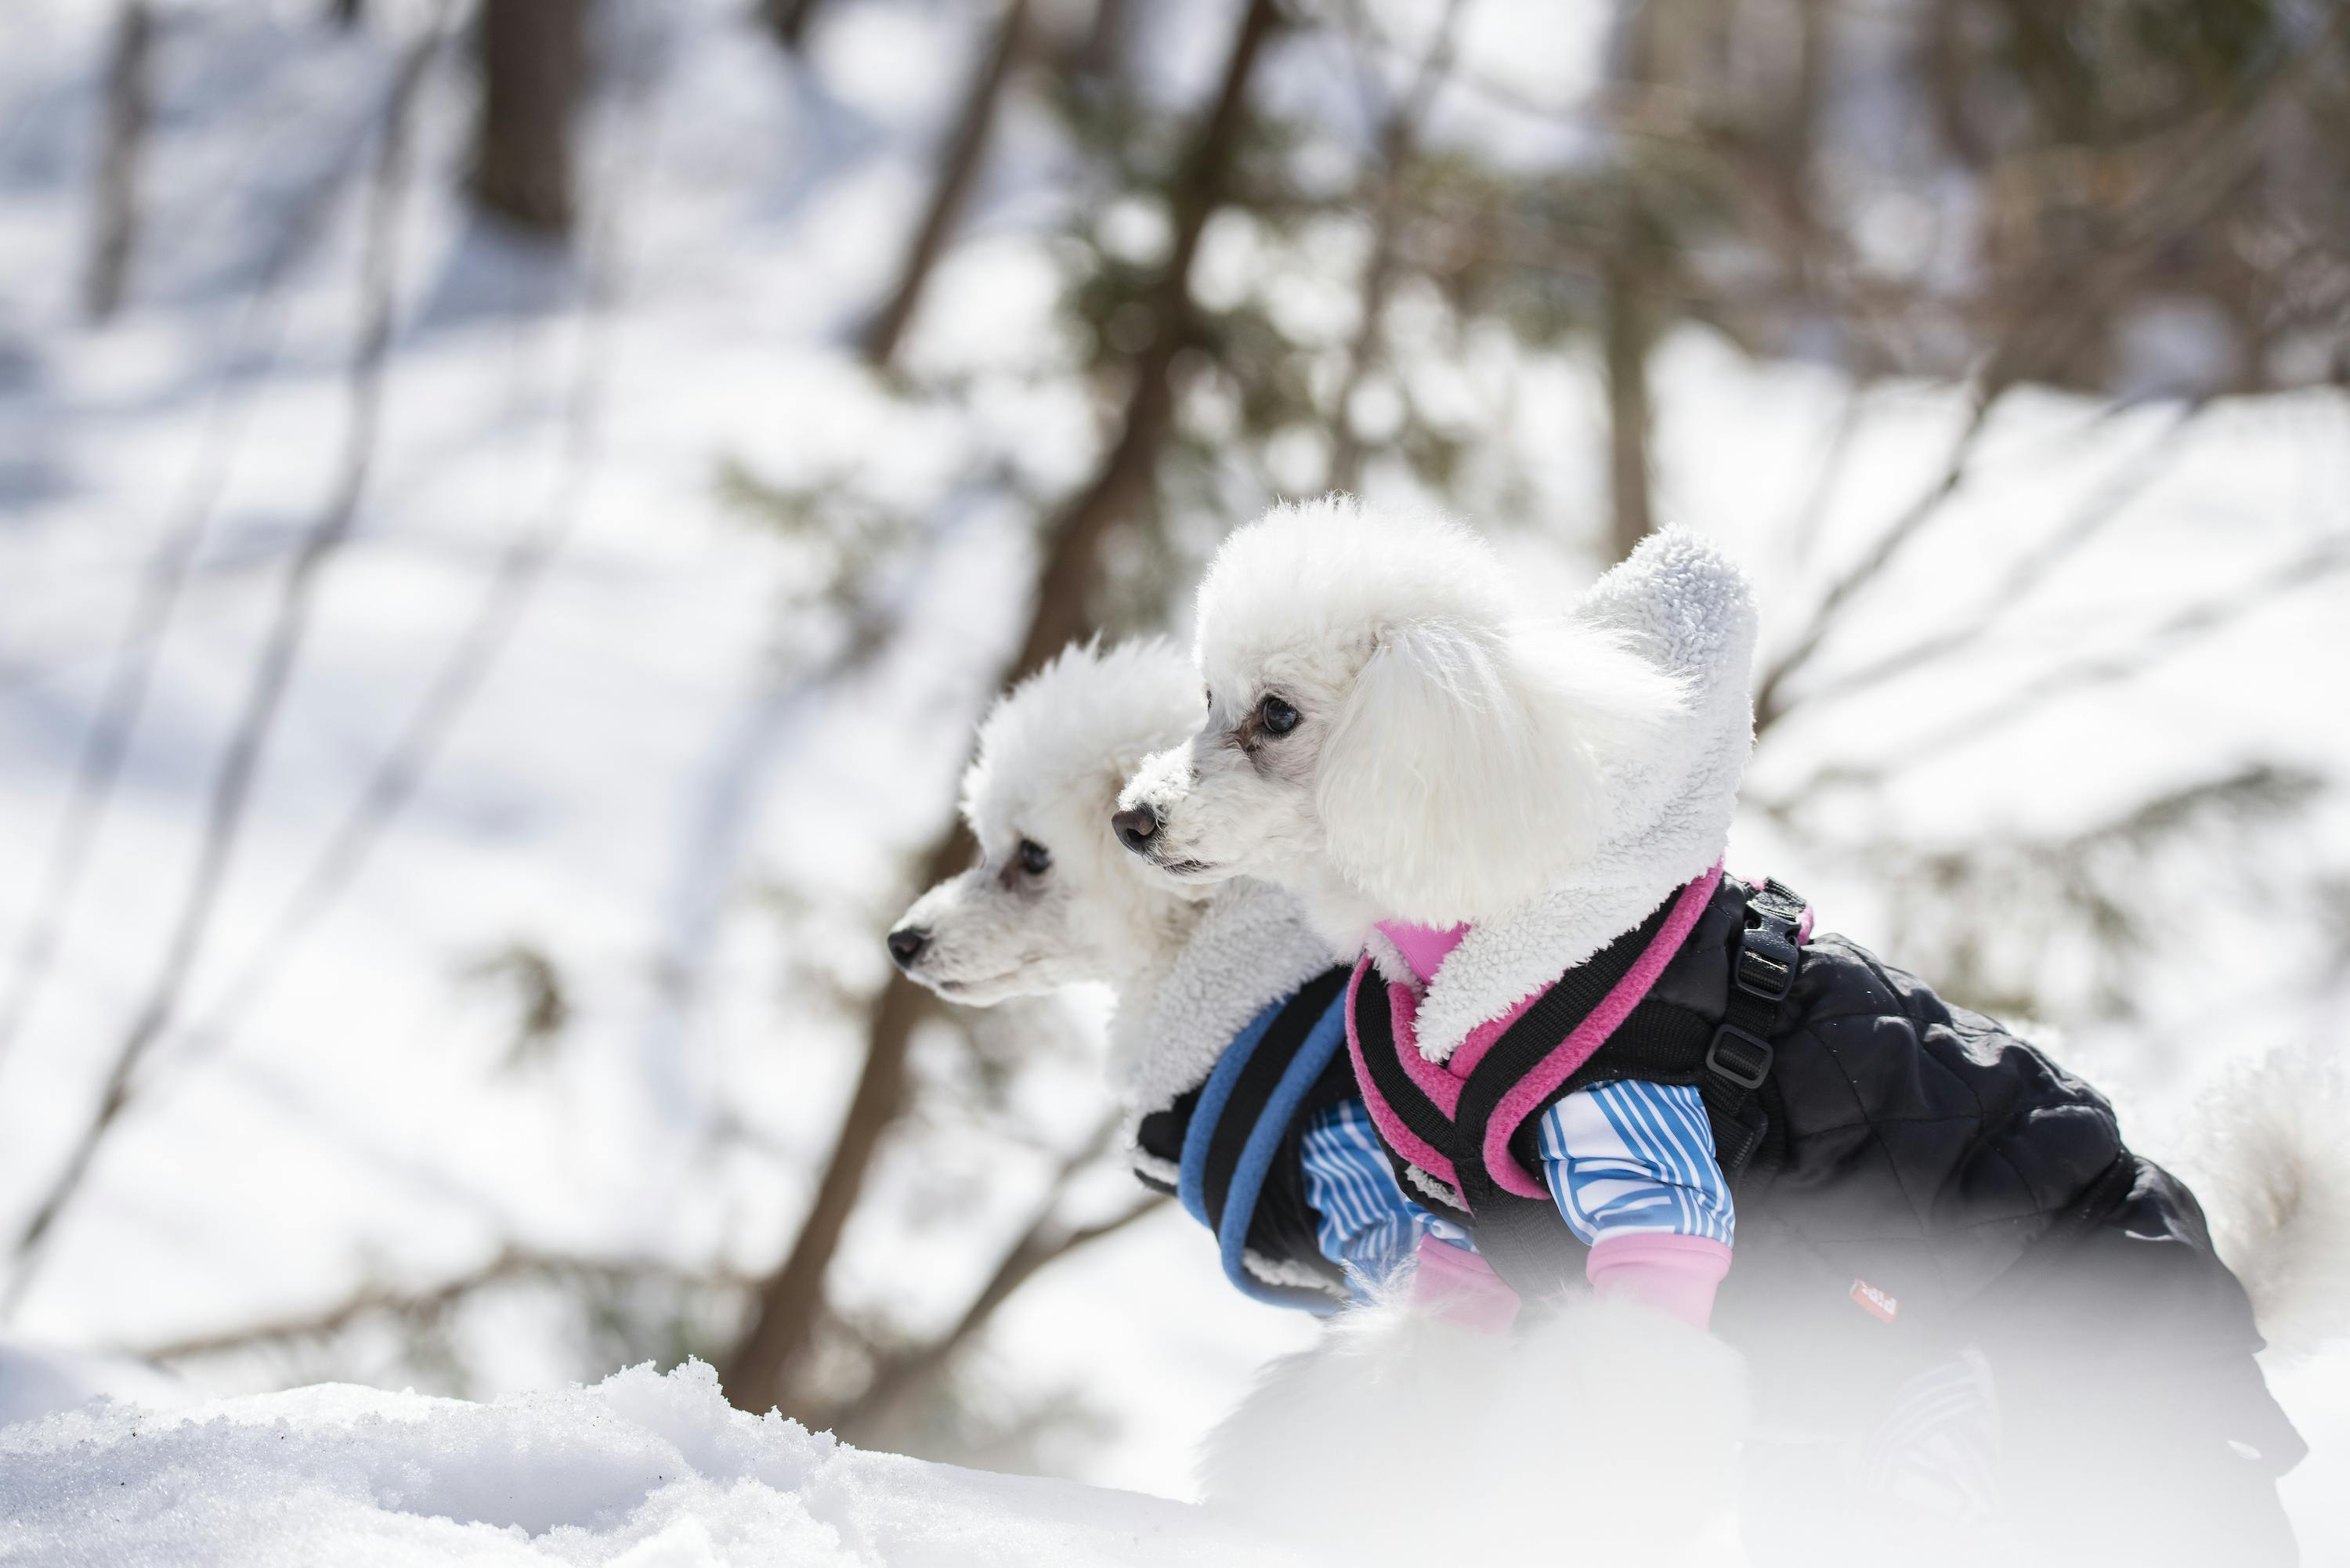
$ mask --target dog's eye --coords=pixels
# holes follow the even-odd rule
[[[1030,876],[1041,876],[1051,867],[1051,856],[1046,848],[1035,841],[1023,838],[1016,848],[1021,868]]]
[[[1259,704],[1258,717],[1263,731],[1274,735],[1284,735],[1294,730],[1300,722],[1301,716],[1295,708],[1276,695],[1266,695]]]

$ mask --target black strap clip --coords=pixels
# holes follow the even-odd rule
[[[1717,1028],[1703,1062],[1708,1072],[1721,1080],[1749,1092],[1759,1089],[1767,1078],[1774,1061],[1774,1049],[1766,1039],[1727,1022]],[[1725,1044],[1732,1047],[1726,1053]]]

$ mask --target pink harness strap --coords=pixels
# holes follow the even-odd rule
[[[1482,1155],[1489,1176],[1504,1190],[1536,1200],[1550,1197],[1545,1184],[1523,1168],[1508,1148],[1515,1131],[1552,1093],[1592,1056],[1646,996],[1690,933],[1722,878],[1720,863],[1681,890],[1661,928],[1597,1007],[1502,1097],[1487,1125]],[[1409,987],[1389,983],[1393,1048],[1400,1068],[1449,1120],[1456,1118],[1463,1083],[1492,1044],[1544,992],[1539,989],[1475,1030],[1444,1065],[1430,1062],[1419,1053],[1416,1036],[1417,998]],[[1347,1044],[1366,1107],[1386,1141],[1410,1163],[1458,1189],[1461,1184],[1455,1165],[1443,1152],[1412,1132],[1380,1092],[1366,1063],[1364,1044],[1356,1024],[1358,990],[1365,983],[1382,984],[1367,954],[1359,960],[1350,979],[1346,1012]]]
[[[1457,1189],[1459,1180],[1454,1166],[1443,1153],[1412,1133],[1380,1092],[1365,1059],[1363,1042],[1356,1023],[1357,993],[1368,976],[1370,984],[1385,983],[1372,973],[1372,960],[1367,955],[1359,959],[1350,978],[1346,1006],[1346,1033],[1357,1086],[1369,1115],[1387,1143],[1414,1166]],[[1457,1110],[1460,1084],[1420,1058],[1412,1036],[1412,1016],[1395,994],[1404,988],[1390,986],[1390,1002],[1394,1007],[1394,1046],[1399,1058],[1409,1072],[1415,1064],[1429,1069],[1450,1088],[1449,1098],[1438,1094],[1438,1087],[1415,1072],[1412,1077],[1450,1116]]]
[[[1555,1089],[1589,1059],[1641,1002],[1690,935],[1723,877],[1720,863],[1684,889],[1658,934],[1603,1000],[1544,1060],[1503,1096],[1487,1125],[1482,1152],[1488,1173],[1500,1187],[1521,1197],[1544,1199],[1551,1196],[1543,1181],[1527,1172],[1508,1148],[1515,1131]]]

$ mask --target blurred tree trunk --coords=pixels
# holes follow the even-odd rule
[[[758,0],[756,15],[759,21],[765,26],[777,43],[785,49],[795,52],[803,46],[808,26],[820,7],[821,0]]]
[[[85,311],[93,323],[109,320],[123,303],[139,227],[139,169],[151,117],[151,62],[155,29],[154,16],[147,0],[125,0],[120,10],[105,78],[105,122],[96,182],[92,241],[84,288]]]
[[[1094,16],[1068,66],[1073,75],[1083,80],[1100,82],[1116,77],[1122,60],[1130,17],[1128,0],[1097,0]]]
[[[574,110],[582,95],[586,65],[584,29],[587,0],[483,0],[477,36],[483,88],[471,182],[473,194],[484,208],[525,228],[549,235],[567,234],[574,216],[572,126]]]
[[[1608,413],[1611,522],[1610,540],[1614,559],[1623,560],[1652,528],[1650,436],[1654,419],[1647,364],[1657,336],[1652,306],[1641,275],[1643,245],[1629,233],[1616,237],[1602,263],[1604,359]]]
[[[1650,441],[1654,415],[1647,365],[1659,330],[1648,274],[1657,263],[1647,232],[1637,170],[1619,153],[1615,223],[1600,260],[1603,366],[1608,410],[1609,542],[1613,559],[1623,560],[1653,526]],[[1612,73],[1629,97],[1639,93],[1653,80],[1663,5],[1646,0],[1632,0],[1619,15]]]
[[[876,369],[887,369],[916,311],[928,281],[958,223],[982,163],[999,100],[1024,47],[1029,0],[1007,0],[990,55],[973,78],[945,149],[930,202],[899,269],[899,281],[866,331],[861,349],[864,359]]]
[[[1173,193],[1175,236],[1169,263],[1152,298],[1152,338],[1136,357],[1121,420],[1093,480],[1067,502],[1044,530],[1045,555],[1031,620],[1006,674],[1016,681],[1089,626],[1088,600],[1101,537],[1143,499],[1173,416],[1173,360],[1194,327],[1187,278],[1208,218],[1222,202],[1243,125],[1246,88],[1276,17],[1275,0],[1251,0],[1232,46],[1217,93]],[[908,1052],[913,1029],[928,1005],[927,993],[894,974],[872,1003],[866,1060],[806,1217],[787,1256],[760,1291],[752,1325],[723,1370],[728,1398],[740,1407],[755,1411],[797,1402],[791,1378],[825,1309],[825,1279],[882,1137],[904,1106]],[[923,863],[924,887],[961,868],[971,853],[959,822],[944,830]]]
[[[329,0],[329,17],[336,25],[347,28],[356,27],[364,18],[364,0]]]
[[[1371,243],[1359,293],[1360,319],[1348,351],[1347,370],[1332,402],[1332,452],[1328,471],[1329,488],[1352,493],[1358,489],[1366,453],[1353,420],[1353,404],[1383,359],[1384,316],[1400,267],[1398,253],[1406,172],[1418,152],[1420,130],[1434,99],[1452,66],[1464,0],[1446,0],[1434,38],[1408,93],[1389,109],[1381,128],[1371,208]]]

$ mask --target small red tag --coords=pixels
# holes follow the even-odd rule
[[[1856,1277],[1849,1293],[1851,1301],[1887,1324],[1894,1324],[1898,1315],[1898,1303],[1897,1299]]]

